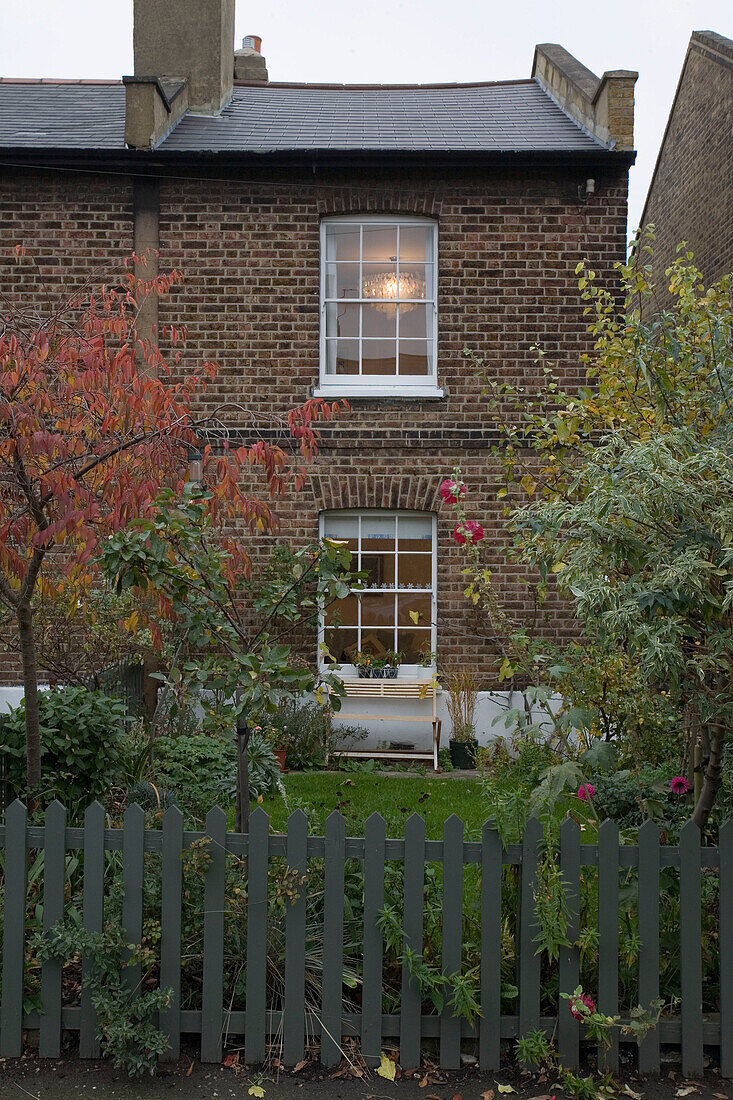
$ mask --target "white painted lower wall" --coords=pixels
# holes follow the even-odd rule
[[[0,685],[0,713],[4,713],[16,707],[22,702],[24,693],[22,687],[18,686],[8,686]],[[47,690],[48,686],[39,684],[39,690]]]

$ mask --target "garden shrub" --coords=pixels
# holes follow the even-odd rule
[[[202,819],[213,806],[227,803],[232,799],[236,783],[236,751],[233,737],[225,739],[199,732],[177,736],[164,736],[156,738],[153,745],[155,782],[169,791],[174,791],[181,809],[190,813],[197,819]]]
[[[56,798],[63,802],[71,814],[97,799],[104,800],[112,787],[122,776],[126,709],[122,701],[98,691],[89,691],[82,687],[70,686],[51,690],[39,694],[41,750],[41,788],[36,792],[27,791],[25,760],[25,708],[23,703],[0,717],[0,748],[5,758],[7,779],[12,792],[19,797],[27,797],[30,792],[39,797],[41,803],[46,804]]]
[[[276,712],[266,717],[261,724],[267,728],[269,737],[276,748],[286,749],[286,764],[289,769],[302,770],[323,767],[331,753],[347,742],[363,739],[367,731],[357,726],[333,726],[331,709],[320,705],[316,702],[303,702],[292,698],[281,703]]]

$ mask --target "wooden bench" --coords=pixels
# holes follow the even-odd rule
[[[360,720],[399,722],[431,722],[433,739],[432,751],[410,750],[345,750],[338,754],[354,759],[401,760],[432,761],[434,769],[438,769],[438,753],[440,745],[441,721],[437,715],[437,694],[438,686],[434,680],[398,678],[394,679],[380,679],[364,678],[344,680],[345,697],[349,699],[374,700],[411,700],[431,705],[428,713],[403,715],[381,712],[348,715],[357,724]]]

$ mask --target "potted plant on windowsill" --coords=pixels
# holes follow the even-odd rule
[[[475,737],[474,719],[478,693],[478,681],[473,673],[465,669],[451,668],[443,679],[443,686],[447,692],[447,705],[452,727],[452,734],[449,744],[451,763],[455,769],[468,770],[475,768],[476,751],[478,743]]]
[[[380,659],[373,654],[365,651],[358,651],[352,654],[352,662],[357,671],[359,678],[372,678],[376,667]]]
[[[373,674],[375,678],[388,679],[395,679],[398,675],[398,669],[402,659],[402,653],[389,650],[380,659],[382,663],[375,670]]]

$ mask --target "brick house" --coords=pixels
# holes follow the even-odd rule
[[[471,514],[486,526],[485,552],[508,610],[534,621],[537,611],[518,571],[503,560],[507,544],[491,453],[492,429],[463,349],[471,346],[504,378],[526,381],[535,370],[533,346],[540,343],[570,383],[582,379],[580,355],[590,348],[573,269],[586,256],[607,283],[626,251],[627,175],[633,160],[633,72],[613,71],[598,79],[557,44],[536,47],[531,78],[463,85],[349,86],[270,84],[256,38],[233,51],[233,0],[181,0],[173,26],[168,6],[155,0],[135,0],[135,75],[118,82],[0,81],[0,218],[2,278],[12,294],[32,299],[101,268],[114,269],[132,249],[159,248],[161,268],[182,267],[188,276],[181,288],[150,311],[148,325],[186,322],[190,356],[217,360],[220,373],[208,399],[234,401],[257,413],[282,412],[316,394],[348,398],[352,411],[327,427],[307,490],[280,505],[283,534],[295,540],[315,537],[319,530],[352,538],[373,573],[372,591],[352,600],[328,642],[350,672],[349,653],[366,642],[404,651],[404,674],[416,676],[425,653],[479,669],[487,695],[496,687],[496,652],[472,618],[463,595],[462,554],[451,538],[452,517],[439,509],[439,481],[458,464],[471,487]],[[40,259],[36,275],[11,264],[12,245],[20,240]],[[558,602],[543,608],[544,628],[561,638],[568,627]],[[17,674],[7,656],[0,679],[11,683]],[[305,654],[315,660],[316,638],[303,640]],[[478,728],[489,729],[488,709]]]
[[[733,271],[733,41],[711,31],[697,31],[692,34],[652,178],[640,224],[655,226],[656,238],[652,273],[659,289],[664,286],[664,273],[675,258],[677,245],[684,240],[690,248],[707,284]]]

